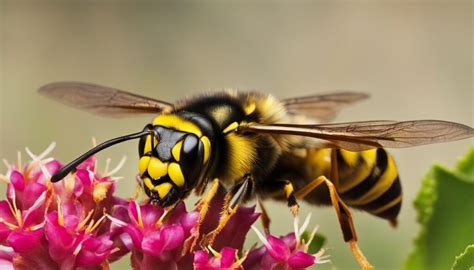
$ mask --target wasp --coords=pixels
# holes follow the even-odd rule
[[[58,182],[88,157],[115,144],[134,139],[139,139],[139,158],[138,165],[140,184],[152,203],[165,207],[171,207],[185,198],[194,190],[201,198],[198,204],[200,215],[198,225],[204,219],[209,204],[220,186],[228,190],[218,226],[202,239],[209,245],[241,203],[258,196],[259,202],[271,198],[285,200],[295,216],[299,212],[298,200],[304,200],[313,204],[332,205],[338,217],[343,236],[362,268],[371,269],[370,264],[357,245],[357,237],[349,207],[362,210],[388,221],[394,226],[402,204],[402,191],[397,168],[393,158],[384,148],[400,148],[458,140],[473,137],[474,131],[471,127],[457,123],[437,120],[395,121],[367,121],[344,123],[328,123],[342,107],[368,98],[367,94],[352,92],[342,92],[285,99],[280,100],[270,95],[253,92],[226,91],[201,95],[179,101],[174,104],[99,85],[79,82],[55,82],[40,88],[40,93],[73,107],[95,113],[111,116],[118,116],[134,114],[155,114],[155,118],[141,131],[109,140],[95,147],[65,166],[51,177],[51,181]],[[269,224],[269,219],[264,208],[262,220],[267,231]]]

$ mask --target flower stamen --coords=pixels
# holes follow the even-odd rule
[[[126,227],[128,224],[124,222],[123,221],[109,215],[110,214],[105,214],[106,217],[110,220],[111,220],[111,222],[118,226],[122,227]]]
[[[6,221],[2,218],[0,218],[0,223],[2,223],[6,225],[11,229],[18,229],[19,227],[19,226]]]
[[[213,256],[217,258],[221,258],[222,256],[221,254],[214,249],[213,250],[212,246],[208,245],[210,246],[207,246],[207,249],[211,252]]]
[[[15,189],[12,189],[12,195],[11,193],[12,198],[12,202],[10,203],[8,200],[8,204],[11,211],[15,217],[16,221],[20,228],[23,224],[23,220],[21,212],[18,208],[16,204],[16,196]]]
[[[165,209],[163,213],[157,221],[155,225],[157,228],[160,227],[168,213],[167,209],[166,211]]]
[[[87,231],[87,230],[85,231],[89,233],[92,232],[98,228],[106,217],[104,214],[99,220],[97,220],[90,230],[91,231]],[[93,223],[92,221],[91,224]]]
[[[139,205],[135,203],[135,205],[137,212],[137,219],[138,225],[140,228],[144,228],[144,226],[141,213],[141,209]]]
[[[94,211],[95,210],[90,210],[84,219],[78,224],[77,228],[80,230],[84,228],[92,216],[92,215]]]
[[[78,245],[73,252],[73,255],[76,256],[78,255],[82,248],[82,242],[78,244]]]
[[[269,243],[268,242],[268,241],[258,229],[253,225],[251,227],[257,235],[257,236],[262,242],[266,247],[270,247]]]
[[[106,177],[109,177],[113,175],[119,171],[124,165],[126,161],[126,156],[123,156],[119,163],[118,163],[116,167],[109,172],[105,171],[107,172],[103,175]],[[107,169],[109,165],[109,164],[107,164]],[[110,160],[108,159],[109,162],[110,163]]]
[[[17,151],[17,168],[20,169],[22,168],[22,160],[21,151]]]
[[[106,163],[104,171],[104,175],[107,175],[108,173],[111,161],[110,157],[109,159],[108,157],[106,160]]]
[[[2,160],[4,164],[7,168],[9,170],[13,167],[9,164],[8,160],[4,159],[2,159]]]
[[[59,225],[64,226],[64,218],[62,214],[61,207],[61,200],[58,196],[57,206],[58,212],[58,221]]]
[[[10,183],[10,181],[8,177],[2,174],[0,174],[0,181],[3,181],[8,184]]]

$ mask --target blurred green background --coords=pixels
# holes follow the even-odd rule
[[[93,136],[100,141],[139,130],[152,118],[107,119],[74,110],[39,96],[35,91],[40,85],[59,80],[74,80],[98,83],[169,101],[211,89],[233,88],[256,89],[282,97],[287,97],[340,89],[361,90],[371,94],[370,100],[343,111],[337,121],[384,119],[443,119],[473,125],[473,1],[317,1],[312,2],[270,1],[195,2],[109,1],[4,1],[0,2],[0,157],[16,161],[16,152],[27,146],[38,154],[54,140],[58,143],[53,155],[66,162],[88,149]],[[432,163],[441,162],[451,166],[474,141],[466,140],[447,144],[392,151],[398,163],[404,188],[404,202],[397,229],[393,229],[384,221],[360,212],[354,213],[361,248],[377,269],[399,269],[411,248],[412,239],[418,230],[411,201],[419,187],[422,177]],[[313,212],[312,225],[320,224],[320,232],[327,236],[327,253],[333,262],[317,269],[357,269],[357,265],[342,238],[333,209],[302,205],[303,215]],[[119,192],[124,197],[132,194],[137,164],[137,146],[134,142],[119,145],[98,155],[103,166],[109,156],[115,165],[124,154],[129,160],[119,174],[125,177],[120,183]],[[270,212],[273,218],[272,231],[280,235],[292,230],[292,218],[284,204],[270,203]],[[128,261],[113,265],[112,269],[128,269]],[[258,241],[251,231],[248,244]]]

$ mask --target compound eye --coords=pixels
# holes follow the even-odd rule
[[[188,185],[192,186],[194,181],[196,181],[203,166],[204,151],[203,146],[201,142],[198,137],[193,134],[188,134],[184,139],[182,144],[179,163],[184,176]]]
[[[188,135],[184,140],[182,150],[183,155],[188,156],[194,156],[196,155],[198,150],[199,140],[195,135]]]

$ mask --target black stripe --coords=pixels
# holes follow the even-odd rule
[[[368,176],[360,183],[354,187],[340,195],[345,200],[355,200],[361,197],[372,189],[372,188],[378,181],[383,174],[387,167],[388,161],[388,157],[386,152],[382,149],[377,149],[377,153],[376,162],[369,176]],[[347,179],[343,181],[348,181]]]
[[[336,157],[338,166],[341,166],[342,164],[342,167],[347,169],[349,166],[346,162],[346,161],[343,157],[341,151],[341,149],[336,149]],[[331,156],[331,153],[330,154]]]
[[[378,216],[378,217],[386,219],[391,220],[395,219],[398,215],[400,211],[402,203],[401,200],[400,202],[388,209],[383,212],[375,215]]]
[[[291,192],[289,196],[288,198],[287,196],[287,199],[288,207],[292,207],[293,206],[298,205],[297,201],[295,197],[294,192]]]
[[[384,194],[373,201],[367,204],[360,206],[360,208],[366,211],[371,212],[371,210],[374,210],[383,206],[391,202],[395,199],[400,195],[401,195],[402,190],[401,188],[401,184],[398,176],[397,176],[390,187]]]

